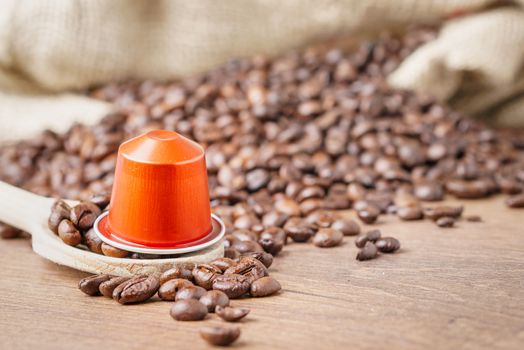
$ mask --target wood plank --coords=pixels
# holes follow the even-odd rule
[[[502,197],[487,200],[466,202],[465,214],[480,214],[484,223],[460,222],[456,228],[440,229],[430,222],[403,223],[392,217],[384,217],[377,226],[383,233],[400,239],[403,247],[398,254],[384,255],[373,261],[357,262],[353,238],[346,238],[343,246],[329,249],[316,248],[309,244],[290,244],[271,269],[271,273],[283,284],[283,292],[273,297],[233,301],[235,305],[249,306],[253,311],[241,325],[242,336],[235,346],[257,349],[320,349],[372,349],[376,348],[409,349],[431,348],[436,349],[521,349],[524,343],[524,211],[505,209]],[[221,322],[213,315],[203,322],[175,322],[168,315],[170,303],[155,300],[141,305],[123,306],[103,297],[93,298],[83,295],[76,287],[78,280],[87,274],[48,262],[32,252],[28,241],[0,241],[0,348],[79,349],[105,348],[114,349],[208,348],[197,334],[199,326]]]

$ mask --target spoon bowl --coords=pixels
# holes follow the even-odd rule
[[[197,264],[206,263],[223,256],[224,250],[222,240],[198,252],[185,253],[173,258],[148,259],[115,258],[91,252],[80,248],[67,245],[47,227],[47,220],[55,199],[40,196],[0,181],[0,221],[29,233],[32,237],[32,247],[34,252],[43,257],[58,264],[70,267],[79,270],[96,274],[108,274],[118,276],[126,276],[138,274],[157,274],[183,263],[192,263]],[[75,201],[66,201],[74,206]]]

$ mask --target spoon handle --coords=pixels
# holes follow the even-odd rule
[[[48,216],[53,199],[40,196],[0,181],[0,221],[32,234],[38,231],[37,227],[45,224]]]

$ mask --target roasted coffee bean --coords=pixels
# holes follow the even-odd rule
[[[175,302],[170,309],[170,313],[171,317],[178,321],[192,321],[203,320],[207,316],[208,312],[207,307],[199,301],[195,299],[183,299]]]
[[[121,284],[128,281],[131,277],[122,277],[118,276],[120,277],[113,277],[99,285],[99,292],[104,296],[110,298],[112,298],[113,293],[115,288],[119,286]]]
[[[240,320],[249,314],[250,310],[250,309],[246,308],[232,307],[227,306],[223,307],[224,306],[217,305],[215,309],[215,312],[219,317],[228,322],[236,322]]]
[[[441,201],[444,197],[444,187],[440,183],[432,181],[433,182],[427,181],[416,184],[414,189],[414,193],[417,198],[424,201]]]
[[[357,214],[360,220],[367,224],[371,224],[375,222],[376,221],[380,214],[380,210],[375,206],[368,205],[366,208],[357,211]]]
[[[214,313],[217,306],[225,307],[229,305],[229,297],[224,293],[218,290],[211,290],[206,292],[199,300],[202,303],[207,307],[209,313]]]
[[[439,218],[434,222],[440,227],[446,228],[453,227],[455,223],[455,219],[452,217],[446,216],[444,216]]]
[[[218,258],[209,263],[209,264],[214,266],[221,270],[222,273],[232,266],[236,265],[236,261],[232,259],[228,258]]]
[[[199,333],[202,338],[207,342],[212,345],[219,346],[227,346],[233,343],[239,338],[240,334],[240,328],[236,327],[214,326],[208,326],[200,329]]]
[[[224,251],[224,256],[225,258],[236,259],[241,255],[239,251],[234,248],[225,248]],[[248,254],[247,252],[244,254]],[[262,250],[261,248],[260,250]]]
[[[368,241],[372,242],[376,242],[377,240],[381,238],[381,231],[379,230],[372,230],[362,234],[358,235],[355,240],[355,245],[359,248],[363,248]]]
[[[287,222],[284,228],[287,235],[289,237],[295,242],[300,243],[307,242],[312,237],[313,237],[316,231],[313,225],[309,224],[306,222],[301,222],[294,224],[289,224],[289,221]]]
[[[260,244],[256,242],[252,241],[237,241],[239,242],[235,242],[231,248],[235,249],[239,254],[243,254],[251,252],[259,252],[264,251],[264,250]]]
[[[342,232],[344,236],[354,236],[359,234],[360,232],[360,227],[354,220],[348,219],[337,219],[331,223],[330,228],[338,230]]]
[[[266,251],[274,256],[278,254],[283,248],[286,242],[287,237],[285,232],[282,228],[278,227],[272,226],[263,231],[260,235],[258,242],[265,252]]]
[[[485,180],[477,180],[469,181],[454,179],[446,181],[446,190],[450,193],[459,198],[471,199],[487,197],[491,191],[490,183]]]
[[[60,222],[58,229],[58,234],[64,243],[71,246],[75,246],[81,243],[82,237],[80,232],[70,220],[65,219]]]
[[[423,219],[424,214],[422,208],[418,206],[413,206],[411,207],[401,207],[397,208],[396,214],[401,220],[408,221],[419,220]]]
[[[11,226],[1,223],[0,224],[0,237],[3,239],[12,239],[21,237],[23,233],[22,231]]]
[[[464,218],[469,222],[482,222],[482,218],[478,215],[469,215]]]
[[[158,291],[160,284],[158,277],[154,276],[136,276],[116,287],[113,292],[113,299],[122,304],[136,303],[143,302],[151,298]]]
[[[271,211],[263,216],[262,220],[262,224],[267,227],[282,227],[285,223],[288,218],[288,215],[280,212],[275,211]]]
[[[367,241],[364,246],[358,253],[356,257],[357,260],[361,261],[373,259],[377,257],[378,252],[377,248],[373,242]]]
[[[218,290],[223,292],[230,298],[234,299],[242,296],[248,292],[250,287],[250,283],[248,278],[246,276],[237,274],[230,274],[226,275],[221,275],[215,278],[213,285],[213,290]]]
[[[101,213],[100,208],[94,204],[90,202],[84,201],[72,208],[70,215],[70,219],[76,227],[80,230],[85,231],[91,228],[97,218]]]
[[[83,238],[83,242],[87,247],[89,250],[98,254],[103,254],[102,247],[102,241],[95,232],[93,228],[91,228],[84,234]]]
[[[253,257],[242,257],[237,264],[233,265],[224,272],[224,275],[237,274],[243,275],[248,279],[249,283],[251,283],[267,275],[267,268],[260,261]]]
[[[384,253],[392,253],[396,251],[400,248],[400,243],[396,238],[390,237],[385,237],[378,239],[375,243],[376,248],[381,252]]]
[[[252,253],[247,253],[242,255],[241,258],[244,257],[250,257],[254,258],[258,260],[267,268],[269,268],[272,264],[274,259],[272,255],[268,253],[264,252],[250,252]]]
[[[524,208],[524,194],[518,194],[520,195],[515,195],[510,197],[506,199],[505,203],[508,207],[513,208]]]
[[[199,286],[188,286],[180,289],[176,294],[175,300],[193,299],[197,299],[198,300],[203,296],[205,295],[207,291],[203,288]]]
[[[184,279],[192,281],[193,279],[192,271],[195,265],[191,263],[184,263],[182,264],[178,264],[174,267],[162,273],[160,277],[160,283],[163,284],[169,280],[174,279]]]
[[[193,278],[195,284],[202,287],[207,290],[212,289],[213,281],[223,272],[218,268],[209,264],[198,264],[192,271]]]
[[[107,193],[101,193],[94,195],[89,198],[89,202],[90,202],[96,205],[100,210],[104,210],[109,204],[111,197],[111,193],[109,192],[105,192]]]
[[[424,208],[424,216],[430,219],[435,221],[442,217],[447,217],[458,218],[462,215],[463,209],[462,205],[458,207],[442,206],[437,206],[439,207],[429,208]]]
[[[126,258],[129,254],[129,252],[112,246],[103,242],[101,245],[101,249],[104,255],[117,258]]]
[[[241,241],[255,241],[259,238],[258,237],[254,232],[246,229],[241,229],[237,230],[235,230],[230,234],[234,237],[232,238]]]
[[[92,296],[98,295],[100,294],[99,287],[102,283],[108,281],[111,277],[108,275],[102,274],[104,275],[95,275],[87,277],[81,280],[78,285],[79,289],[86,294]]]
[[[258,169],[251,171],[246,174],[246,181],[248,190],[254,192],[260,189],[268,184],[270,179],[270,175],[269,172],[264,169]]]
[[[187,279],[181,278],[173,278],[175,279],[170,279],[161,284],[158,291],[158,296],[163,300],[171,301],[176,300],[177,294],[181,289],[194,286],[192,282]],[[162,282],[162,279],[159,281]]]
[[[322,228],[318,230],[313,239],[313,244],[318,247],[325,248],[334,247],[342,243],[343,237],[343,233],[339,230],[331,228]]]
[[[67,203],[62,200],[57,200],[52,206],[50,215],[48,219],[48,228],[56,234],[58,234],[58,227],[62,220],[70,218],[71,207]]]
[[[276,200],[274,205],[276,210],[281,213],[285,214],[287,218],[288,217],[299,216],[301,213],[300,208],[298,203],[292,199],[288,197],[283,197]]]
[[[263,297],[271,295],[276,293],[281,290],[281,285],[277,280],[270,276],[266,276],[255,281],[251,284],[250,290],[250,294],[255,297]]]

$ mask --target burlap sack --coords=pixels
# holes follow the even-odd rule
[[[399,26],[414,22],[434,21],[454,14],[483,8],[491,2],[487,0],[449,0],[429,1],[407,0],[388,1],[382,0],[311,1],[297,0],[232,0],[226,1],[202,0],[196,1],[168,0],[113,0],[109,1],[79,0],[59,1],[2,0],[0,23],[0,141],[30,136],[33,131],[48,125],[59,131],[68,127],[72,120],[80,118],[94,122],[111,108],[105,104],[70,95],[48,95],[71,91],[78,91],[90,86],[116,80],[135,79],[170,79],[195,73],[216,66],[231,57],[250,55],[256,53],[277,54],[290,48],[348,33],[376,32],[388,26]],[[404,65],[392,81],[400,86],[428,89],[402,76],[402,72],[409,76],[423,73],[432,63],[419,60],[413,74]],[[454,82],[446,93],[438,91],[439,95],[449,99],[460,90],[461,82],[455,77]],[[513,70],[497,82],[506,84]]]
[[[393,86],[412,89],[433,95],[443,101],[450,100],[453,106],[467,114],[486,118],[501,125],[513,126],[517,125],[524,126],[524,12],[518,8],[501,8],[450,21],[443,27],[437,40],[431,42],[420,48],[404,61],[401,65],[388,79]]]

